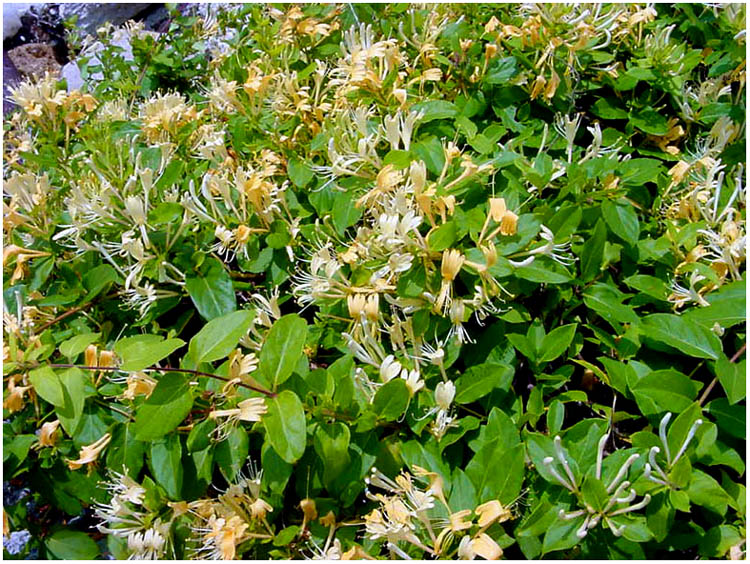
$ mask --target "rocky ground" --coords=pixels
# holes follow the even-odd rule
[[[163,3],[123,4],[59,4],[46,3],[42,4],[4,4],[3,9],[3,114],[10,112],[13,106],[9,98],[8,88],[13,86],[25,77],[42,75],[46,72],[68,77],[75,75],[74,61],[76,53],[70,51],[70,34],[74,34],[81,38],[87,35],[96,33],[96,29],[106,22],[119,25],[130,19],[143,21],[147,30],[162,31],[168,23],[168,13]],[[64,22],[75,17],[75,24],[67,30]]]

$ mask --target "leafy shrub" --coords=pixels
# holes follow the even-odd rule
[[[92,558],[107,553],[119,558],[500,558],[587,558],[742,557],[745,533],[745,13],[743,5],[436,5],[310,5],[304,7],[247,5],[174,16],[169,32],[157,37],[136,26],[100,30],[99,66],[84,47],[79,59],[87,90],[70,92],[50,77],[18,86],[12,94],[21,109],[5,123],[4,230],[4,544],[7,557]],[[133,59],[111,42],[114,35],[130,38]]]

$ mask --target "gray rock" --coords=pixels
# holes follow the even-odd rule
[[[43,43],[28,43],[17,47],[9,51],[8,55],[18,71],[22,74],[28,76],[41,77],[47,72],[57,76],[61,68],[55,57],[54,51],[51,46]]]
[[[96,31],[102,24],[109,22],[117,26],[134,17],[151,6],[152,4],[131,3],[127,4],[94,3],[90,4],[80,3],[64,3],[60,5],[62,19],[78,16],[76,27],[84,34],[96,35]]]
[[[22,23],[20,17],[26,13],[32,4],[30,3],[3,3],[3,40],[12,38],[22,26]]]

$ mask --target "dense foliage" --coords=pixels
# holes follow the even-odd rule
[[[23,83],[12,94],[20,109],[4,125],[4,557],[95,558],[109,553],[118,558],[646,558],[743,557],[745,549],[745,5],[323,5],[300,6],[243,5],[174,16],[167,33],[105,28],[78,47],[85,91],[69,91],[52,77]],[[124,38],[132,44],[132,58],[118,45]]]

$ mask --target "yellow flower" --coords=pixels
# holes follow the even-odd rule
[[[503,551],[495,541],[485,533],[479,533],[471,542],[471,549],[478,555],[487,560],[497,560],[502,556]]]
[[[687,173],[690,169],[691,165],[684,161],[681,160],[668,170],[674,184],[680,183],[684,178]]]
[[[443,251],[441,267],[441,273],[443,280],[453,281],[462,268],[465,258],[459,250],[452,249]]]
[[[490,217],[496,222],[501,222],[503,217],[507,211],[507,207],[504,198],[490,198],[489,202],[490,208]]]
[[[273,508],[266,502],[260,498],[257,498],[254,502],[250,504],[250,510],[252,519],[265,519],[267,513],[273,511]]]
[[[511,518],[511,512],[497,500],[492,500],[476,507],[475,512],[479,517],[478,525],[483,529],[495,522],[503,522]]]
[[[517,231],[517,224],[518,216],[514,213],[510,211],[507,211],[502,220],[500,228],[500,233],[507,236],[514,235]]]
[[[81,448],[79,457],[76,461],[67,460],[67,464],[71,470],[76,470],[85,464],[91,464],[97,460],[102,450],[107,446],[111,439],[111,433],[106,433],[98,440],[91,444]]]
[[[39,441],[38,443],[39,447],[53,447],[56,443],[59,436],[58,432],[58,428],[60,424],[59,420],[49,422],[45,422],[40,429],[39,434]]]

